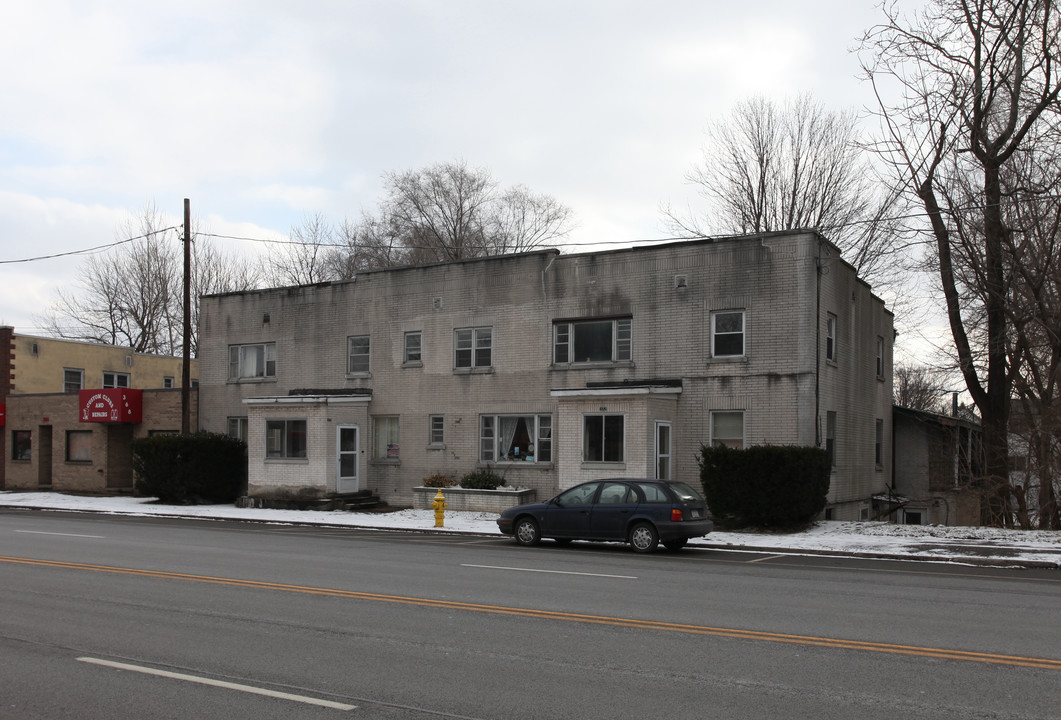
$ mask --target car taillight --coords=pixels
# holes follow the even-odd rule
[[[683,511],[679,508],[672,508],[671,515],[671,522],[679,522],[683,521]]]

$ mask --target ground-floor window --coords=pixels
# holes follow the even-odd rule
[[[552,462],[552,417],[548,415],[481,415],[480,420],[480,460],[486,462]]]
[[[23,431],[12,431],[12,459],[27,461],[31,459],[31,442],[32,432],[27,430]]]
[[[711,446],[723,445],[735,449],[744,449],[744,411],[712,411],[711,416]]]
[[[306,458],[307,454],[306,431],[306,420],[266,420],[266,458]]]
[[[247,442],[248,422],[248,418],[244,416],[242,417],[229,417],[227,420],[227,432],[228,436],[242,441]]]
[[[583,433],[583,462],[624,462],[625,426],[625,419],[624,415],[608,414],[593,414],[584,416]]]
[[[400,459],[399,428],[399,416],[374,416],[372,420],[373,435],[372,456],[373,460],[387,460],[396,461]]]
[[[67,431],[67,435],[66,460],[70,462],[91,462],[92,458],[91,450],[92,440],[92,431],[82,431]]]

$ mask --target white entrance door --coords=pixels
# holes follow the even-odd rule
[[[656,478],[664,480],[671,480],[671,424],[668,422],[658,421],[655,423],[656,429],[656,446],[655,450],[656,460]]]
[[[337,426],[337,493],[351,493],[359,490],[359,426]]]

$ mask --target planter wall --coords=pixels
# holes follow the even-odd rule
[[[448,505],[446,511],[471,511],[500,513],[507,508],[535,501],[535,489],[513,489],[481,490],[456,487],[441,488]],[[415,509],[433,509],[431,504],[438,492],[438,488],[418,486],[413,488]]]

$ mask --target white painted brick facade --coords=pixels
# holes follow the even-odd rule
[[[890,477],[892,316],[829,242],[808,231],[713,241],[697,241],[598,253],[562,255],[553,250],[443,264],[362,273],[354,281],[203,297],[201,306],[200,355],[202,426],[224,432],[228,417],[250,416],[250,475],[261,493],[311,488],[324,495],[335,492],[335,409],[325,404],[314,408],[309,451],[304,461],[264,462],[265,405],[243,403],[244,398],[285,397],[292,391],[371,391],[371,399],[350,418],[362,431],[361,487],[376,491],[391,504],[412,505],[412,488],[433,471],[461,475],[479,466],[480,415],[549,415],[553,423],[553,463],[496,463],[510,485],[536,488],[539,498],[588,478],[655,474],[654,422],[670,421],[673,432],[673,476],[696,485],[698,447],[709,440],[711,411],[743,410],[746,444],[823,444],[826,411],[838,413],[837,462],[830,494],[835,518],[855,517]],[[554,321],[630,317],[632,330],[632,361],[566,365],[553,364]],[[597,412],[618,413],[625,417],[625,455],[622,463],[583,462],[583,415]],[[228,347],[248,343],[276,343],[276,378],[228,382]],[[492,364],[480,372],[454,369],[454,329],[483,327],[492,329]],[[744,311],[744,356],[735,360],[710,358],[712,312]],[[382,462],[371,459],[374,416],[398,416],[400,428],[399,461]],[[370,337],[369,373],[347,376],[347,337]],[[831,364],[824,359],[826,313],[838,317],[837,360]],[[403,365],[404,334],[422,332],[422,361]],[[640,389],[614,389],[604,397],[579,395],[591,383],[625,383]],[[884,464],[874,463],[875,419],[885,419]],[[444,446],[429,446],[429,417],[444,416]],[[885,377],[876,375],[876,338],[885,340]],[[646,392],[657,381],[678,382],[680,391]]]

